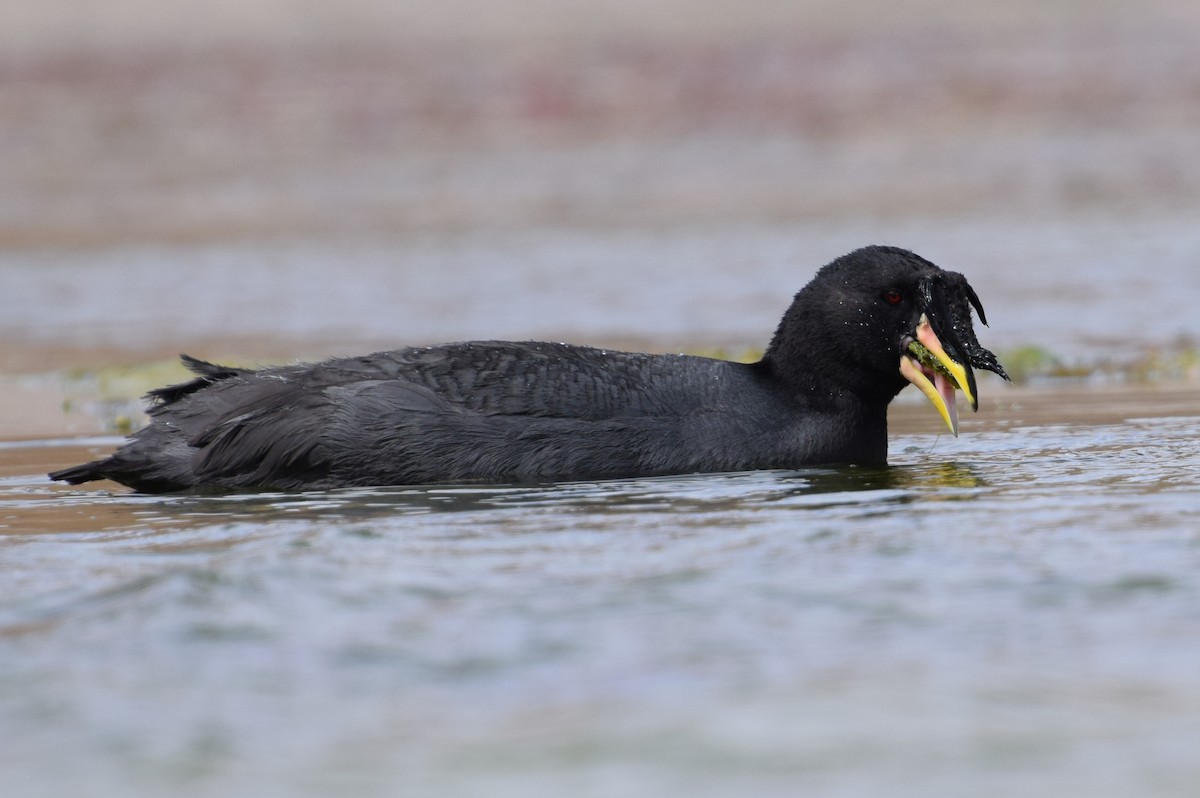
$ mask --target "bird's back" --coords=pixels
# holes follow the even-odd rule
[[[696,470],[715,461],[739,467],[718,427],[708,435],[712,422],[730,412],[732,395],[752,408],[754,380],[748,366],[699,357],[626,353],[552,343],[475,342],[401,350],[251,371],[189,360],[197,379],[152,392],[151,422],[110,459],[81,466],[64,476],[70,481],[107,477],[146,491],[178,490],[199,486],[293,488],[479,480],[528,480],[597,477]]]

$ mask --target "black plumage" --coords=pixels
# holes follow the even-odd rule
[[[215,365],[184,356],[196,379],[149,393],[151,422],[108,458],[52,473],[51,478],[74,483],[107,478],[148,493],[210,488],[290,489],[470,481],[539,481],[796,467],[817,464],[885,464],[887,404],[907,384],[898,367],[925,319],[950,358],[965,369],[975,403],[973,365],[1004,374],[994,356],[977,343],[971,321],[972,305],[983,319],[980,301],[965,279],[900,248],[867,247],[833,261],[795,296],[761,361],[747,364],[694,356],[627,353],[557,343],[484,341],[397,350],[308,364],[250,370]]]

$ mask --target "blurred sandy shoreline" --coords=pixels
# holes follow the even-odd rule
[[[0,174],[0,248],[109,247],[134,242],[178,242],[565,226],[653,227],[751,221],[1017,214],[1033,218],[1080,211],[1143,215],[1200,205],[1200,163],[1194,137],[1200,126],[1200,8],[1185,0],[1160,0],[1132,6],[1071,0],[972,7],[932,0],[878,3],[596,2],[454,0],[448,4],[359,2],[333,5],[277,1],[195,7],[126,0],[118,3],[18,4],[15,23],[0,31]]]
[[[708,0],[445,0],[436,4],[411,0],[347,0],[334,4],[300,0],[214,0],[204,3],[163,3],[152,0],[75,0],[70,3],[46,3],[35,0],[9,0],[0,42],[11,51],[158,46],[174,48],[236,42],[295,45],[314,41],[360,43],[401,39],[529,45],[550,40],[580,41],[629,36],[674,40],[721,40],[772,37],[802,30],[829,36],[900,32],[925,27],[996,32],[1098,17],[1120,24],[1158,18],[1180,26],[1200,22],[1200,9],[1186,0],[1148,0],[1134,5],[1087,0],[1015,0],[1001,4],[970,5],[948,0],[899,0],[887,4],[866,0],[756,0],[748,3]]]

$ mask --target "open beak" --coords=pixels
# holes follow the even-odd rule
[[[953,435],[958,436],[958,420],[955,390],[962,390],[973,410],[977,410],[978,402],[975,390],[975,380],[969,366],[959,363],[949,356],[934,332],[926,315],[922,314],[916,329],[916,337],[906,336],[904,350],[900,362],[900,374],[920,389],[936,408]]]

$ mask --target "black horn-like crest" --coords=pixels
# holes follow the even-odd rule
[[[932,327],[950,356],[965,365],[990,371],[1011,382],[1011,380],[993,352],[980,345],[974,331],[971,312],[973,306],[982,324],[987,325],[985,312],[977,294],[962,274],[955,272],[945,272],[920,280],[919,291]],[[968,376],[973,381],[973,374]]]

